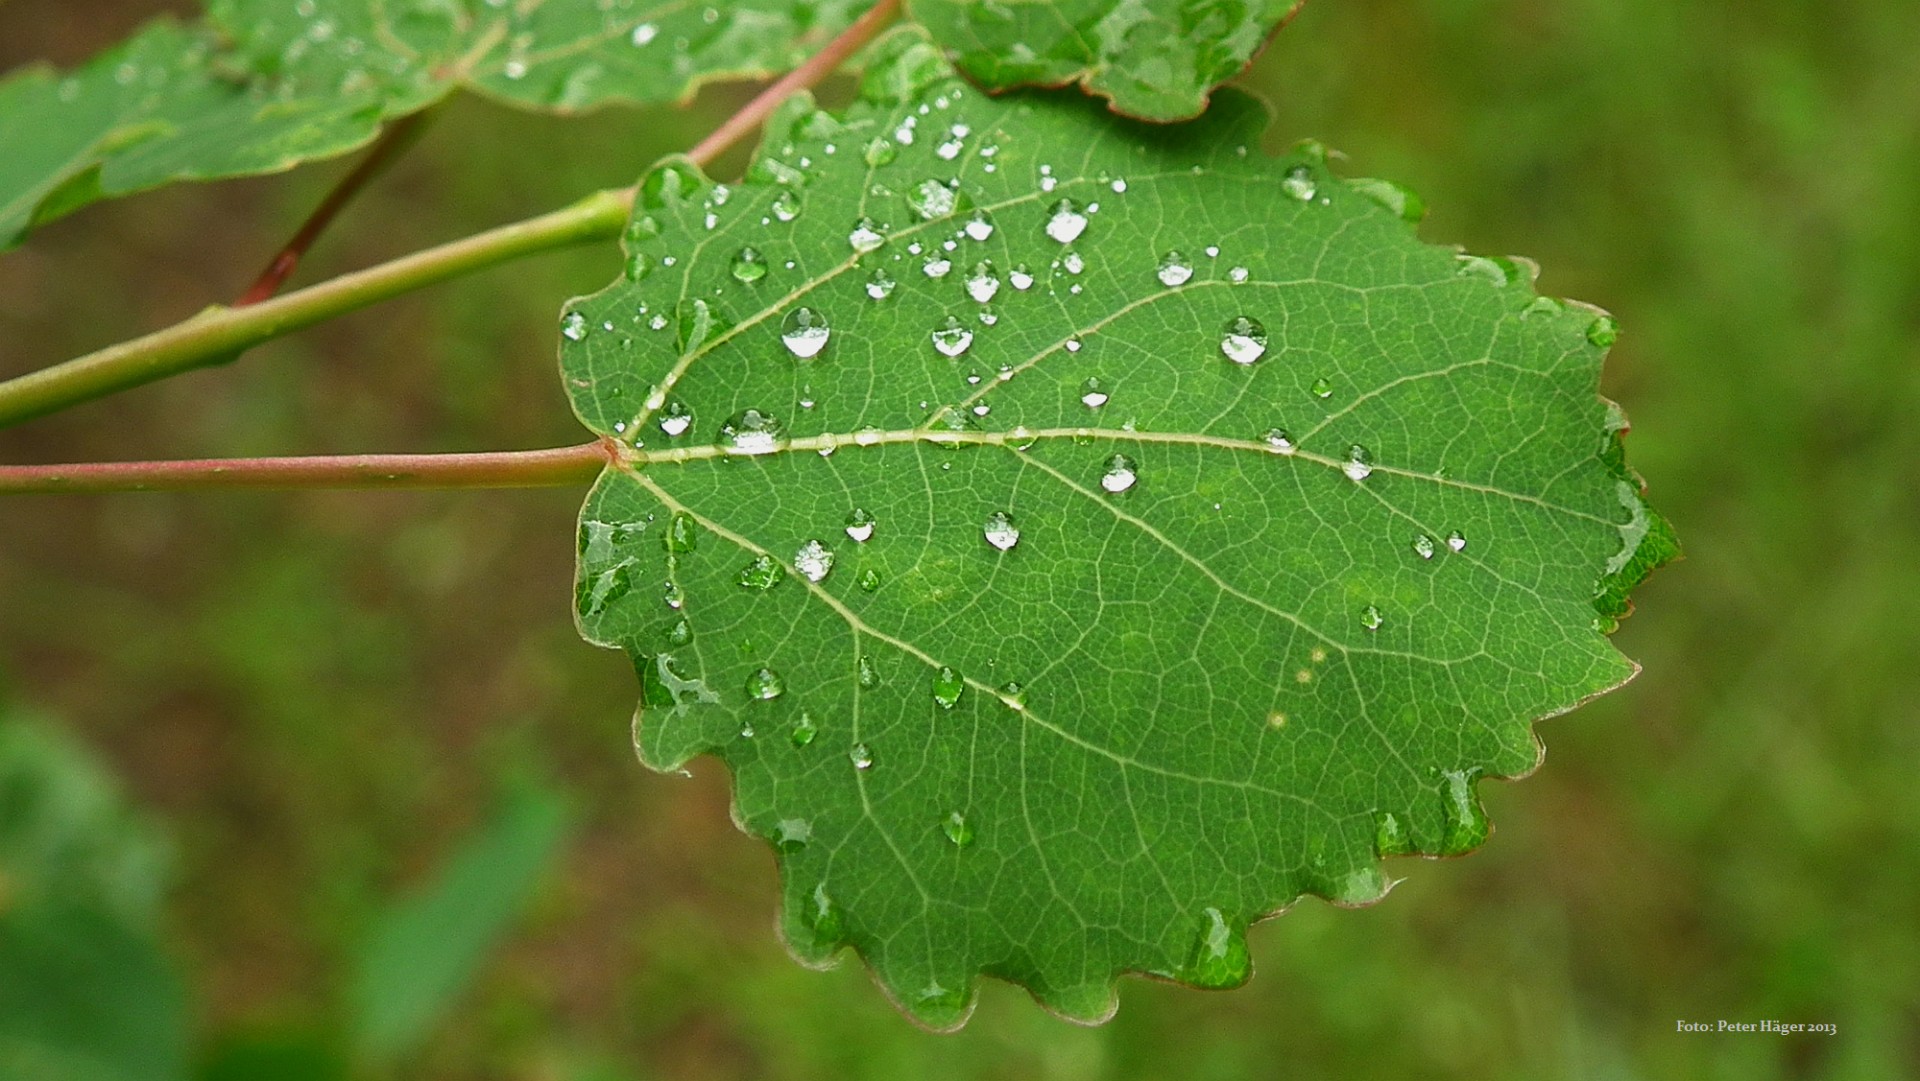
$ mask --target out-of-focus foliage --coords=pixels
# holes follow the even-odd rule
[[[1526,784],[1482,786],[1499,833],[1473,858],[1422,866],[1381,907],[1347,912],[1309,901],[1249,934],[1257,979],[1228,996],[1129,982],[1116,1020],[1092,1031],[1047,1018],[1017,991],[990,983],[966,1032],[936,1039],[900,1020],[855,965],[824,974],[795,969],[767,931],[778,891],[764,847],[726,823],[724,776],[696,762],[694,780],[646,775],[625,752],[632,680],[621,658],[584,648],[554,607],[570,586],[575,492],[62,498],[0,513],[0,657],[25,695],[75,720],[141,799],[179,824],[181,881],[168,921],[215,1036],[323,1016],[386,895],[433,863],[485,806],[490,771],[541,748],[590,815],[554,889],[411,1068],[443,1078],[1241,1078],[1290,1071],[1383,1078],[1879,1079],[1920,1075],[1920,956],[1910,916],[1920,889],[1920,674],[1911,598],[1920,595],[1920,513],[1909,478],[1920,455],[1920,146],[1919,8],[1902,0],[1847,4],[1342,0],[1308,5],[1249,76],[1276,104],[1275,139],[1318,136],[1346,150],[1356,171],[1406,181],[1435,208],[1421,235],[1540,259],[1543,290],[1596,301],[1621,317],[1604,389],[1632,413],[1631,457],[1689,550],[1642,588],[1615,641],[1647,670],[1622,692],[1541,726],[1549,760]],[[4,460],[551,445],[577,437],[552,371],[554,299],[603,285],[612,249],[561,254],[403,300],[259,351],[246,361],[0,434]],[[10,374],[172,320],[240,288],[332,179],[318,170],[287,179],[168,191],[56,224],[0,265],[0,369]],[[603,115],[563,123],[462,103],[317,251],[314,273],[345,269],[626,182],[659,153],[688,146],[732,100],[715,95],[696,117]],[[0,62],[88,55],[153,9],[47,0],[0,4]],[[1683,1035],[1675,1020],[1832,1021],[1838,1037]],[[630,161],[582,160],[567,149],[581,139],[631,146]]]

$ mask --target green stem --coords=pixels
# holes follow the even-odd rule
[[[261,489],[324,489],[513,488],[571,486],[589,483],[608,465],[623,458],[618,443],[605,439],[577,446],[542,450],[476,453],[359,455],[72,464],[68,465],[0,466],[0,493],[92,493],[122,491],[200,490],[220,488]]]
[[[181,373],[232,361],[252,346],[403,293],[529,255],[618,236],[631,209],[633,188],[598,192],[565,209],[484,232],[276,298],[242,306],[214,306],[179,324],[0,384],[0,428]],[[794,92],[817,84],[899,15],[900,0],[881,0],[807,61],[765,89],[687,155],[703,167],[754,130],[779,103]]]
[[[490,230],[246,307],[214,306],[179,324],[0,384],[0,428],[160,379],[231,360],[250,347],[394,296],[528,255],[617,236],[631,207],[632,190],[601,191],[565,209]]]

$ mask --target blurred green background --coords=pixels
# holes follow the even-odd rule
[[[1258,975],[1245,990],[1210,994],[1130,980],[1113,1023],[1087,1030],[1049,1018],[1016,989],[990,984],[964,1034],[928,1036],[895,1015],[854,961],[820,974],[789,962],[773,933],[773,861],[728,822],[723,771],[703,760],[690,778],[651,775],[633,761],[626,730],[636,688],[625,660],[580,643],[568,618],[575,492],[41,497],[0,502],[0,698],[32,707],[97,758],[170,852],[159,948],[184,976],[193,1068],[207,1078],[337,1078],[354,1046],[364,1076],[547,1081],[757,1078],[1920,1078],[1920,213],[1920,5],[1904,0],[1819,5],[1789,0],[1315,0],[1244,79],[1275,104],[1274,146],[1316,136],[1428,198],[1428,239],[1540,260],[1543,290],[1607,306],[1624,324],[1603,388],[1632,414],[1631,455],[1690,554],[1645,585],[1617,643],[1646,667],[1630,687],[1542,727],[1549,760],[1525,783],[1482,786],[1499,835],[1470,859],[1396,864],[1405,881],[1384,904],[1353,912],[1309,901],[1252,934]],[[0,434],[0,461],[531,447],[578,441],[554,368],[554,313],[618,271],[611,246],[545,257],[399,300],[257,350],[238,366],[182,377]],[[83,211],[0,259],[0,375],[14,374],[175,320],[240,290],[348,164],[337,161],[277,178],[170,189]],[[469,97],[453,105],[408,159],[355,205],[302,273],[309,282],[628,182],[658,154],[689,145],[746,94],[710,89],[689,112],[610,112],[569,120],[521,115]],[[506,933],[425,1037],[382,1059],[356,1018],[382,965],[408,971],[406,921],[433,926],[475,890],[475,864],[520,862],[529,897],[486,897]],[[39,56],[71,64],[171,4],[162,0],[0,1],[0,70]],[[1832,1022],[1838,1036],[1684,1035],[1680,1020]]]

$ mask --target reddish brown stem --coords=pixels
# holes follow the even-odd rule
[[[307,252],[348,204],[371,182],[419,139],[432,112],[428,110],[404,117],[392,124],[355,168],[334,187],[250,287],[231,305],[236,308],[249,306],[272,298],[290,278]]]
[[[759,126],[776,107],[794,92],[812,87],[834,71],[849,57],[870,41],[899,14],[901,0],[881,0],[818,52],[767,88],[687,153],[689,159],[704,167],[739,140]]]
[[[606,466],[621,459],[620,447],[608,438],[577,446],[529,451],[429,454],[398,454],[163,461],[0,467],[0,493],[29,493],[194,490],[225,488],[285,489],[300,488],[416,489],[421,488],[514,488],[565,486],[589,483]]]

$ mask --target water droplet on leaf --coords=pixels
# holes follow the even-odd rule
[[[1265,328],[1259,321],[1246,316],[1237,316],[1227,322],[1223,329],[1220,347],[1222,354],[1235,363],[1242,365],[1251,365],[1263,357],[1266,351],[1268,339]]]
[[[930,338],[937,351],[948,357],[956,357],[967,351],[973,340],[973,334],[955,316],[947,316],[932,332]]]
[[[986,541],[995,548],[1005,551],[1012,549],[1018,542],[1021,535],[1019,529],[1015,527],[1009,513],[995,511],[988,516],[983,527],[983,535]]]
[[[749,699],[760,700],[769,700],[780,697],[785,691],[784,680],[770,668],[762,667],[749,675],[746,681],[745,689]]]
[[[826,317],[812,308],[803,306],[791,310],[782,322],[781,340],[792,355],[803,360],[813,358],[824,349],[830,339],[830,330]]]
[[[1134,460],[1123,454],[1116,454],[1108,458],[1100,482],[1103,489],[1112,494],[1118,494],[1126,491],[1133,487],[1137,480],[1137,468]]]
[[[814,539],[806,542],[797,550],[793,560],[794,567],[809,581],[817,583],[826,578],[832,569],[835,557],[833,552],[820,540]]]
[[[1158,280],[1167,287],[1176,287],[1190,280],[1193,274],[1193,267],[1183,254],[1176,250],[1170,250],[1161,258],[1156,273]]]
[[[1082,235],[1088,223],[1087,217],[1072,199],[1061,199],[1052,206],[1045,228],[1046,234],[1060,244],[1069,244]]]
[[[748,408],[737,413],[724,424],[720,431],[720,447],[729,453],[743,455],[756,455],[772,453],[779,449],[784,439],[784,426],[775,418],[757,409]]]

